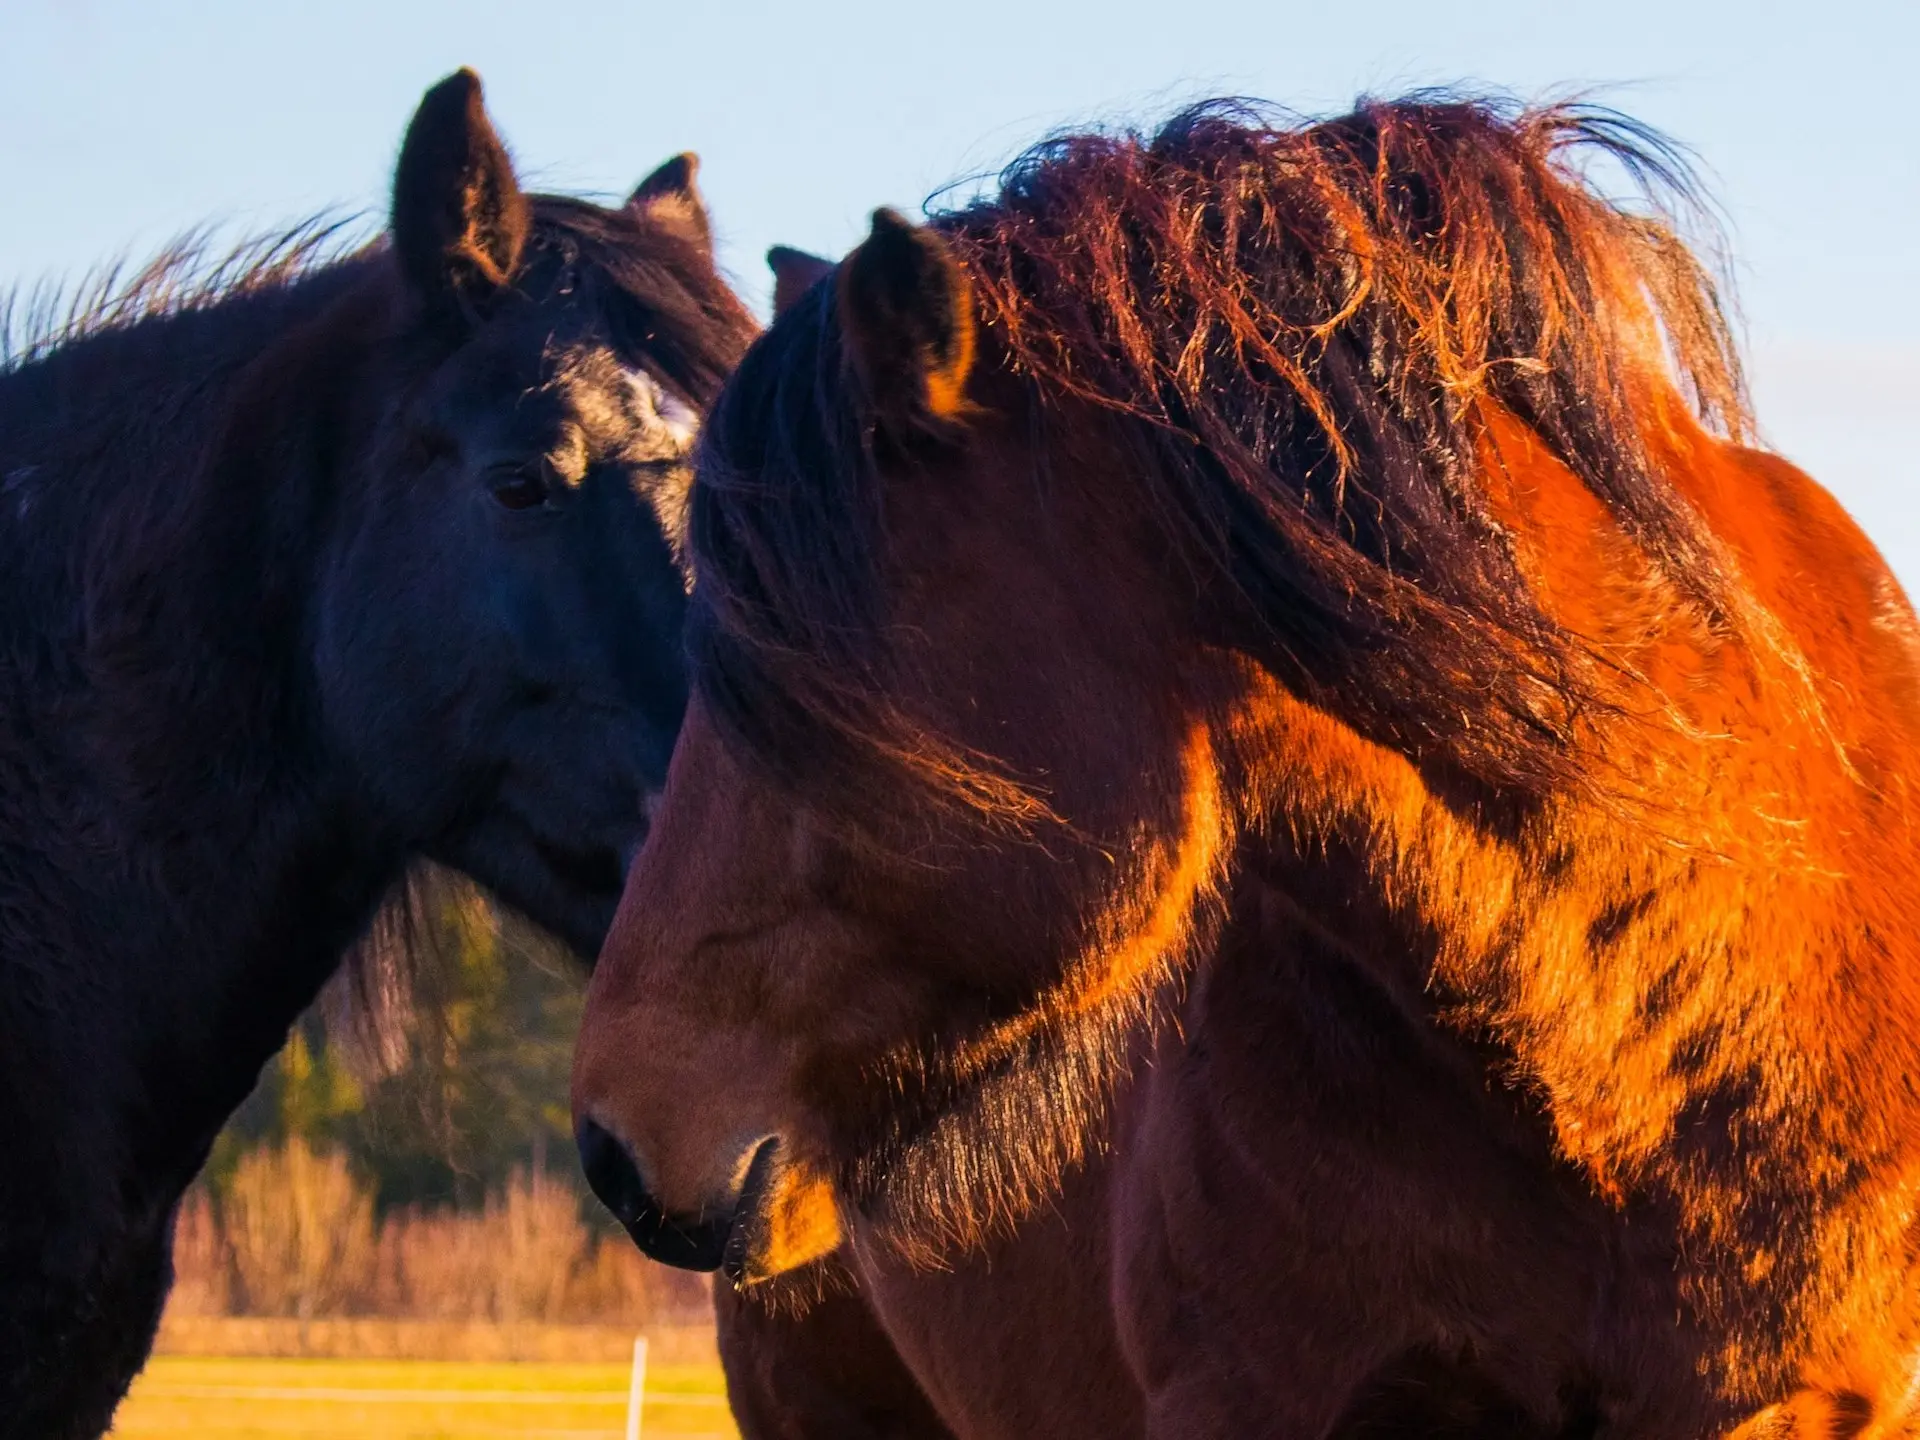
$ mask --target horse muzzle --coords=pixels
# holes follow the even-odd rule
[[[750,1285],[814,1260],[836,1248],[841,1239],[840,1211],[829,1186],[806,1167],[786,1163],[778,1137],[764,1138],[755,1146],[735,1195],[693,1216],[670,1214],[651,1193],[629,1148],[601,1124],[590,1118],[581,1121],[575,1133],[583,1168],[593,1192],[619,1220],[642,1253],[663,1264],[702,1272],[721,1271],[736,1285]]]
[[[586,1178],[595,1195],[615,1216],[644,1255],[662,1264],[709,1273],[722,1266],[737,1214],[737,1206],[728,1206],[718,1218],[670,1215],[648,1187],[628,1147],[603,1125],[588,1117],[576,1127],[576,1142]]]

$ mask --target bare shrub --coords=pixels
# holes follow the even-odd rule
[[[541,1171],[522,1169],[478,1211],[399,1210],[375,1224],[370,1196],[340,1155],[319,1153],[297,1138],[281,1148],[261,1148],[243,1156],[215,1204],[197,1188],[183,1205],[176,1230],[176,1282],[172,1310],[181,1317],[323,1318],[356,1317],[513,1326],[701,1324],[708,1318],[710,1303],[705,1279],[648,1263],[625,1239],[598,1235],[583,1220],[573,1192]]]
[[[488,1272],[491,1262],[479,1217],[464,1216],[455,1212],[401,1211],[388,1217],[380,1232],[377,1291],[370,1309],[385,1315],[445,1320],[487,1318],[491,1282]]]
[[[343,1313],[371,1278],[375,1251],[371,1196],[355,1180],[343,1155],[318,1153],[297,1137],[281,1147],[254,1150],[240,1160],[220,1201],[220,1222],[232,1259],[232,1272],[243,1313],[307,1317]]]
[[[590,1241],[573,1193],[540,1173],[518,1170],[503,1193],[490,1197],[481,1212],[402,1212],[389,1218],[381,1230],[377,1288],[381,1312],[431,1318],[553,1323],[576,1318],[568,1301]]]
[[[588,1237],[579,1217],[579,1203],[575,1196],[539,1171],[516,1170],[504,1195],[489,1201],[482,1221],[495,1238],[493,1318],[508,1324],[530,1319],[555,1324],[566,1314],[569,1288],[587,1247]]]
[[[576,1271],[570,1297],[570,1312],[583,1322],[617,1324],[636,1320],[655,1322],[663,1318],[658,1303],[656,1277],[661,1268],[648,1264],[628,1240],[603,1237],[593,1244]]]
[[[231,1295],[231,1256],[212,1201],[205,1189],[196,1185],[185,1197],[175,1220],[173,1255],[176,1276],[168,1305],[175,1313],[186,1316],[218,1316],[230,1313]]]

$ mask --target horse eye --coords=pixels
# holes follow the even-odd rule
[[[517,511],[536,508],[546,503],[549,497],[548,487],[539,467],[519,466],[496,469],[489,477],[490,490],[495,501],[505,509]]]

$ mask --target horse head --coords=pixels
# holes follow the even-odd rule
[[[1206,912],[1227,829],[1208,717],[1229,695],[1231,666],[1185,645],[1195,599],[1161,536],[1118,491],[1060,483],[1038,515],[1031,409],[980,324],[969,278],[942,236],[881,211],[869,238],[827,283],[800,295],[744,363],[715,414],[690,512],[696,687],[660,807],[593,984],[575,1069],[576,1120],[589,1179],[651,1256],[757,1281],[802,1264],[867,1225],[910,1247],[932,1235],[967,1238],[1043,1193],[1077,1155],[1128,1031]],[[1124,457],[1078,431],[1074,464],[1112,474]],[[744,641],[735,622],[751,608],[785,630]]]
[[[338,504],[315,606],[315,661],[329,736],[357,773],[369,807],[406,847],[465,872],[590,955],[598,946],[663,774],[685,701],[678,642],[686,592],[674,549],[696,420],[749,331],[746,319],[715,273],[691,155],[668,161],[618,209],[526,196],[483,109],[477,80],[464,71],[429,92],[409,130],[397,168],[390,233],[400,319],[375,371],[381,410]]]
[[[1661,596],[1659,622],[1684,625],[1728,590],[1693,507],[1659,476],[1672,361],[1706,417],[1737,413],[1738,380],[1703,272],[1667,233],[1596,200],[1554,158],[1564,146],[1597,143],[1662,174],[1633,131],[1563,112],[1421,102],[1376,105],[1323,125],[1265,128],[1234,107],[1198,107],[1151,137],[1070,136],[1012,166],[999,195],[918,228],[885,211],[830,283],[808,288],[749,353],[714,410],[690,504],[692,700],[665,794],[593,984],[575,1071],[575,1112],[591,1176],[652,1253],[760,1279],[805,1260],[853,1226],[924,1257],[1039,1204],[1098,1139],[1112,1082],[1209,951],[1229,885],[1250,871],[1284,874],[1300,905],[1352,893],[1330,921],[1380,960],[1383,981],[1420,995],[1424,916],[1388,945],[1353,917],[1390,910],[1401,895],[1368,845],[1425,809],[1501,838],[1607,769],[1570,737],[1579,718],[1623,707],[1621,671],[1585,641],[1613,618],[1544,610],[1489,444],[1521,415],[1556,474],[1695,593]],[[1579,269],[1546,262],[1562,233],[1583,237]],[[1520,216],[1525,246],[1481,245]]]

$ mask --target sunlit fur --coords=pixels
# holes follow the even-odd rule
[[[1185,812],[1170,845],[1139,836],[1138,853],[1085,922],[1083,946],[1059,981],[1033,997],[1029,1006],[947,1050],[917,1042],[900,1047],[879,1066],[881,1087],[897,1107],[875,1138],[842,1173],[844,1190],[883,1230],[889,1242],[916,1264],[937,1265],[950,1252],[979,1245],[987,1235],[1000,1234],[1052,1197],[1065,1170],[1082,1163],[1105,1130],[1112,1082],[1144,1027],[1155,1022],[1159,1002],[1212,936],[1212,909],[1229,856],[1232,828],[1209,735],[1197,729],[1181,762]]]
[[[1070,137],[1016,164],[998,196],[936,221],[982,327],[964,424],[898,425],[861,386],[830,286],[814,290],[753,349],[717,407],[691,508],[695,698],[660,813],[594,982],[575,1097],[623,1133],[664,1195],[706,1202],[676,1163],[757,1131],[835,1176],[856,1237],[930,1262],[1031,1209],[1093,1152],[1111,1178],[1114,1316],[1140,1383],[1180,1388],[1191,1434],[1230,1434],[1254,1412],[1285,1434],[1365,1433],[1390,1392],[1515,1418],[1515,1434],[1748,1435],[1913,1434],[1920,1050],[1913,783],[1920,656],[1912,612],[1872,547],[1818,485],[1740,441],[1748,422],[1713,288],[1668,223],[1603,200],[1573,166],[1581,144],[1658,180],[1668,152],[1614,118],[1420,99],[1297,128],[1210,106],[1149,137]]]

